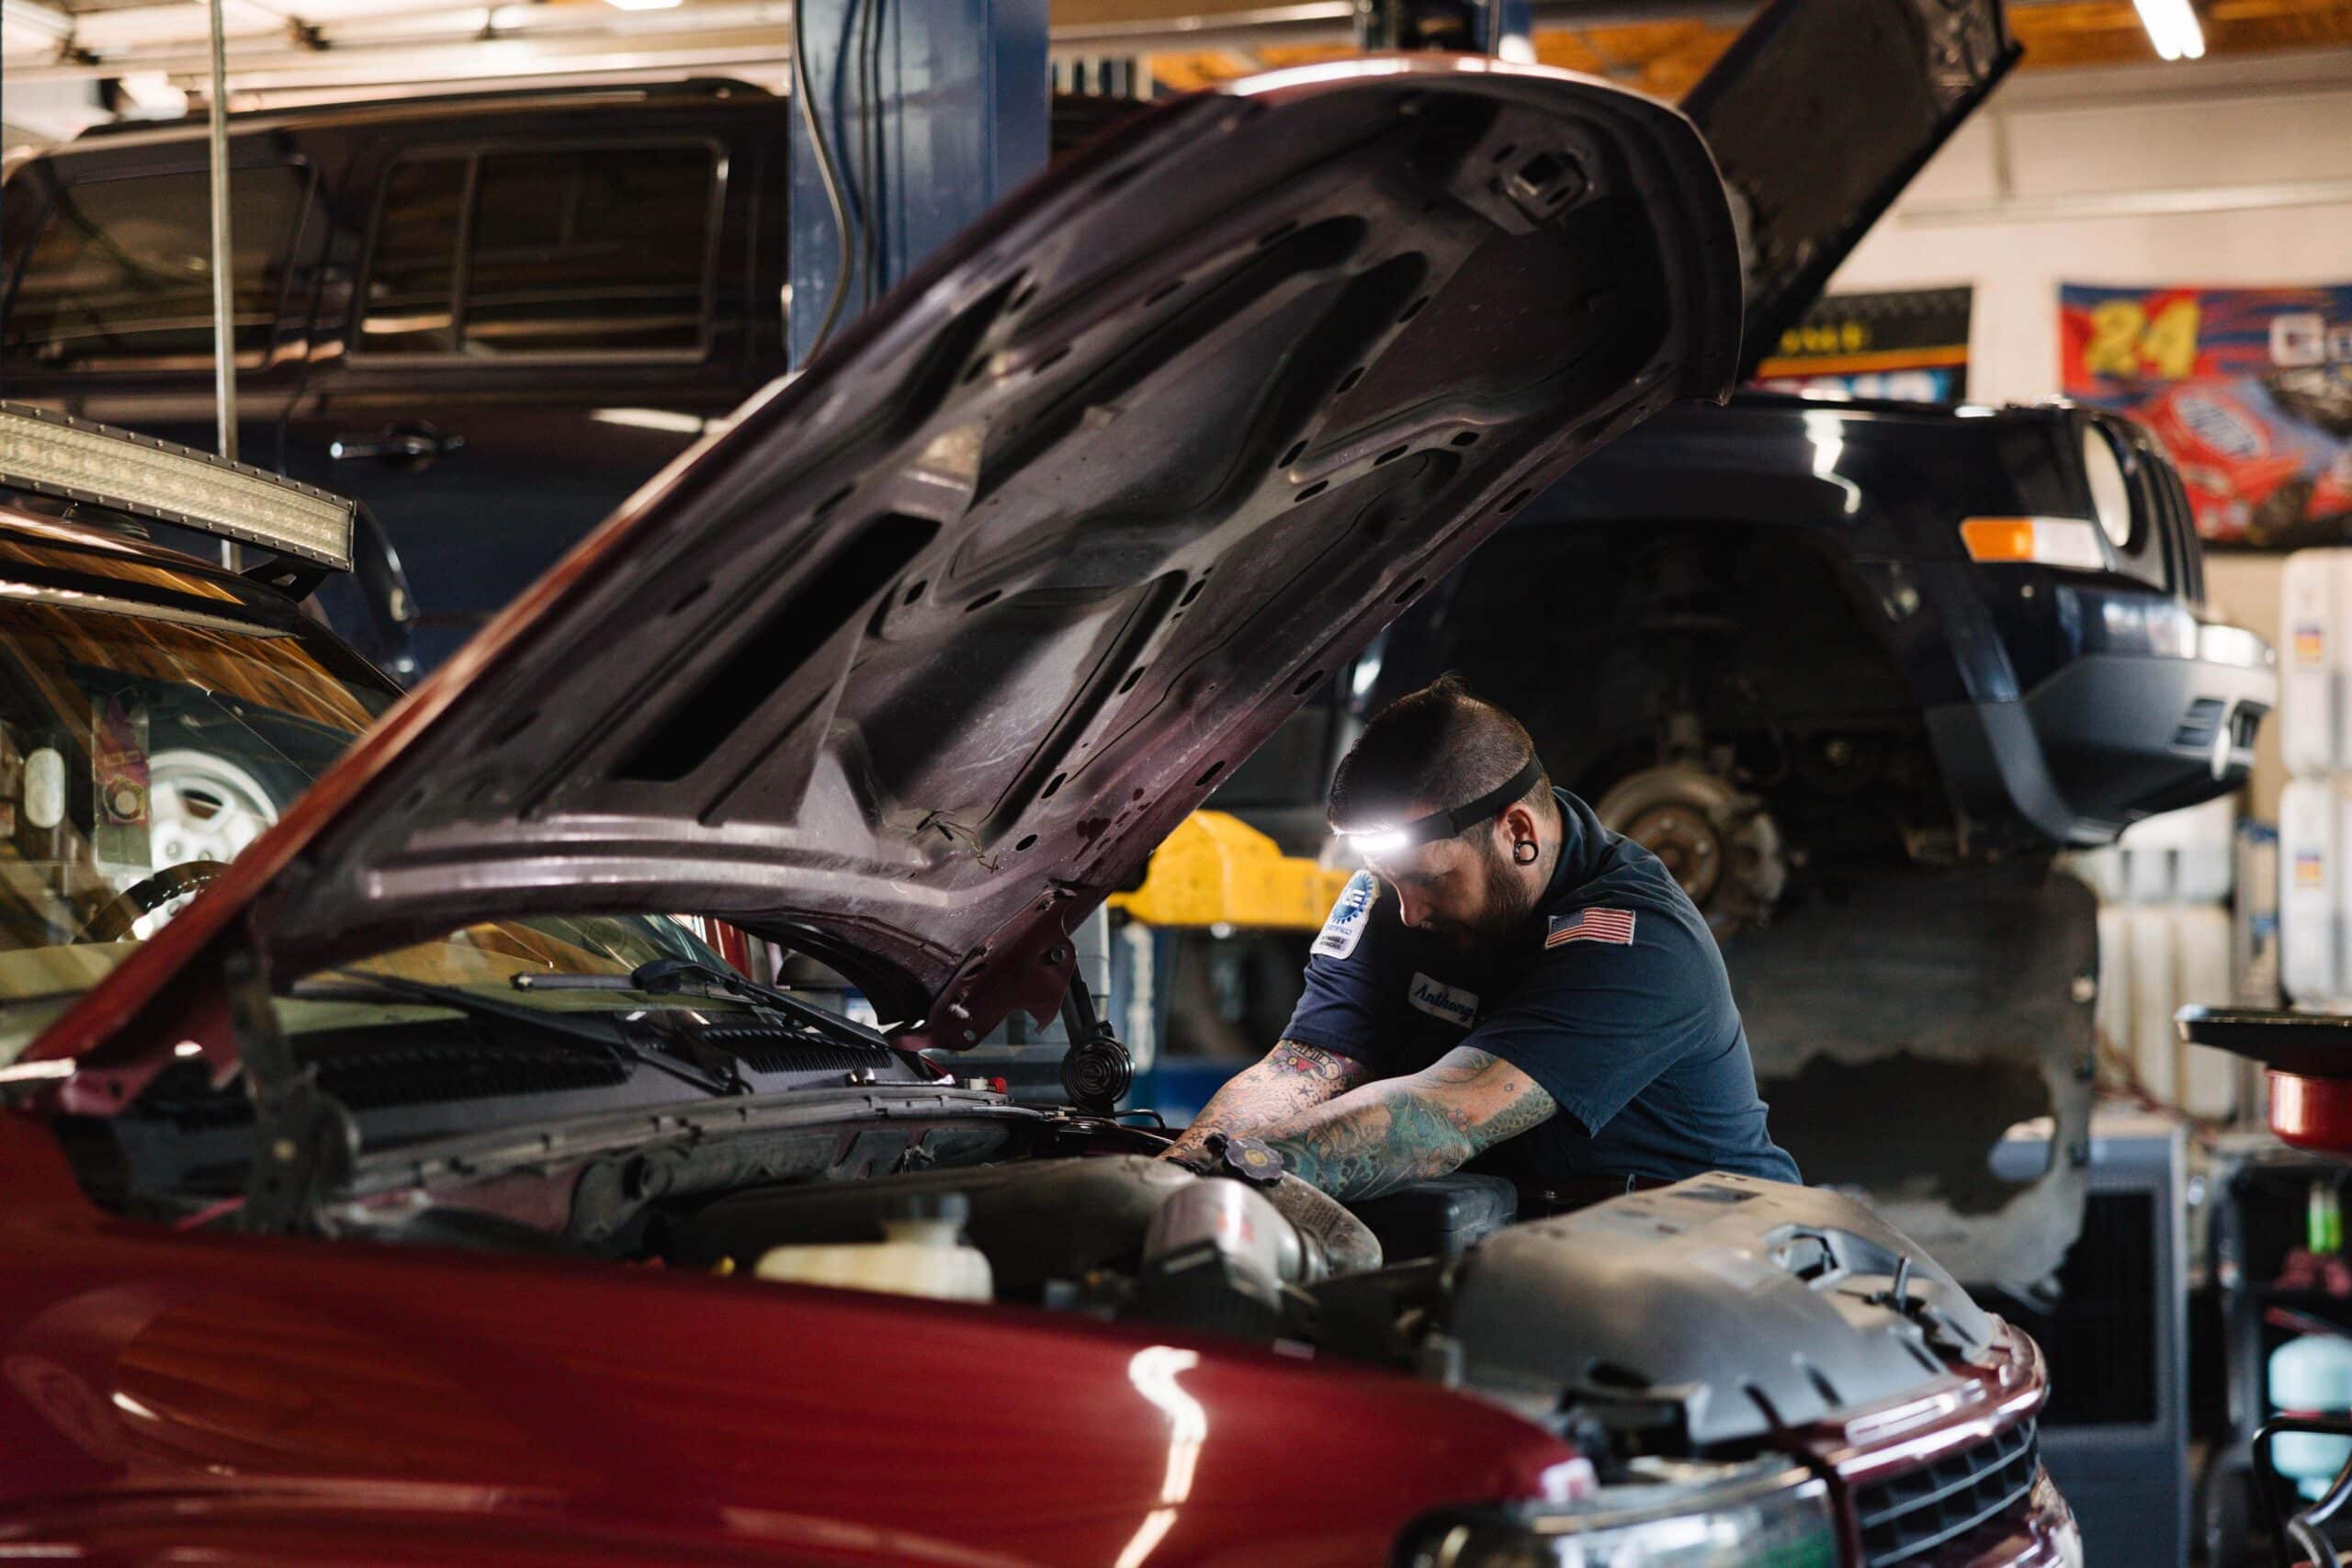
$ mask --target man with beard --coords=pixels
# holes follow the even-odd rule
[[[1769,1135],[1747,1041],[1722,959],[1704,919],[1665,866],[1647,850],[1602,826],[1586,803],[1550,784],[1523,726],[1450,676],[1390,705],[1372,720],[1334,776],[1328,815],[1370,866],[1347,886],[1312,947],[1303,995],[1278,1045],[1221,1089],[1168,1155],[1197,1168],[1264,1172],[1272,1162],[1346,1201],[1451,1172],[1473,1159],[1518,1181],[1530,1209],[1560,1208],[1718,1169],[1794,1182],[1798,1168]]]

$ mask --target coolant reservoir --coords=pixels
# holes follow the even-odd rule
[[[752,1271],[760,1279],[947,1300],[987,1301],[993,1298],[992,1273],[986,1255],[963,1242],[962,1229],[968,1206],[962,1192],[909,1196],[881,1223],[885,1239],[871,1243],[777,1247],[762,1255]]]

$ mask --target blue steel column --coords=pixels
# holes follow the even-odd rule
[[[1486,14],[1494,20],[1481,29],[1480,44],[1488,54],[1525,62],[1533,62],[1532,0],[1498,0]],[[1491,26],[1494,36],[1484,36]]]
[[[1002,195],[1045,167],[1049,132],[1046,0],[803,0],[812,98],[844,186],[842,197],[854,226],[862,217],[875,225],[874,266],[854,281],[832,333],[837,336],[869,304]],[[789,346],[795,364],[805,361],[836,284],[837,235],[818,164],[798,113],[792,125]],[[871,106],[865,101],[865,60],[878,55],[879,91]]]

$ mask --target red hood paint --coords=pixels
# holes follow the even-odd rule
[[[101,1213],[81,1195],[45,1127],[17,1112],[0,1115],[0,1557],[69,1546],[97,1561],[145,1562],[209,1546],[240,1562],[758,1562],[1001,1568],[1029,1564],[1374,1564],[1415,1514],[1462,1499],[1555,1495],[1590,1473],[1556,1438],[1498,1409],[1399,1374],[1309,1364],[1201,1337],[1168,1337],[1013,1307],[956,1305],[563,1261],[164,1229]]]
[[[915,1046],[967,1044],[1016,1008],[1050,1015],[1069,976],[1068,931],[1310,692],[1542,484],[1678,395],[1720,396],[1736,358],[1739,288],[1728,206],[1704,143],[1675,110],[1601,82],[1482,60],[1416,55],[1276,73],[1160,108],[1008,199],[869,314],[802,378],[772,389],[623,508],[320,780],[281,823],[30,1053],[148,1072],[184,1037],[233,1059],[214,1021],[175,1002],[240,928],[284,974],[496,915],[624,908],[690,910],[775,936],[850,973]],[[68,1101],[101,1110],[141,1078],[77,1077]]]

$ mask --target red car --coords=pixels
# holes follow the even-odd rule
[[[1073,927],[1336,666],[1576,459],[1679,396],[1720,397],[1736,363],[1739,247],[1709,151],[1679,113],[1604,83],[1474,59],[1323,65],[1170,103],[1000,207],[837,344],[670,468],[433,679],[358,737],[383,687],[248,581],[109,532],[104,483],[61,478],[57,423],[0,419],[17,500],[0,529],[14,586],[0,600],[8,945],[0,961],[0,1556],[102,1561],[1093,1564],[2052,1564],[2080,1561],[2073,1522],[2037,1460],[2041,1354],[1864,1209],[1834,1194],[1719,1175],[1544,1219],[1471,1226],[1417,1252],[1416,1221],[1497,1198],[1469,1177],[1353,1213],[1294,1179],[1207,1179],[1152,1159],[1165,1134],[1095,1111],[1025,1107],[916,1053],[972,1043],[1017,1010],[1049,1018],[1073,993]],[[683,909],[750,930],[870,998],[880,1030],[741,976],[662,912]],[[259,838],[189,853],[155,802],[171,778],[186,830],[242,812]],[[146,447],[120,458],[185,494],[205,464]]]

